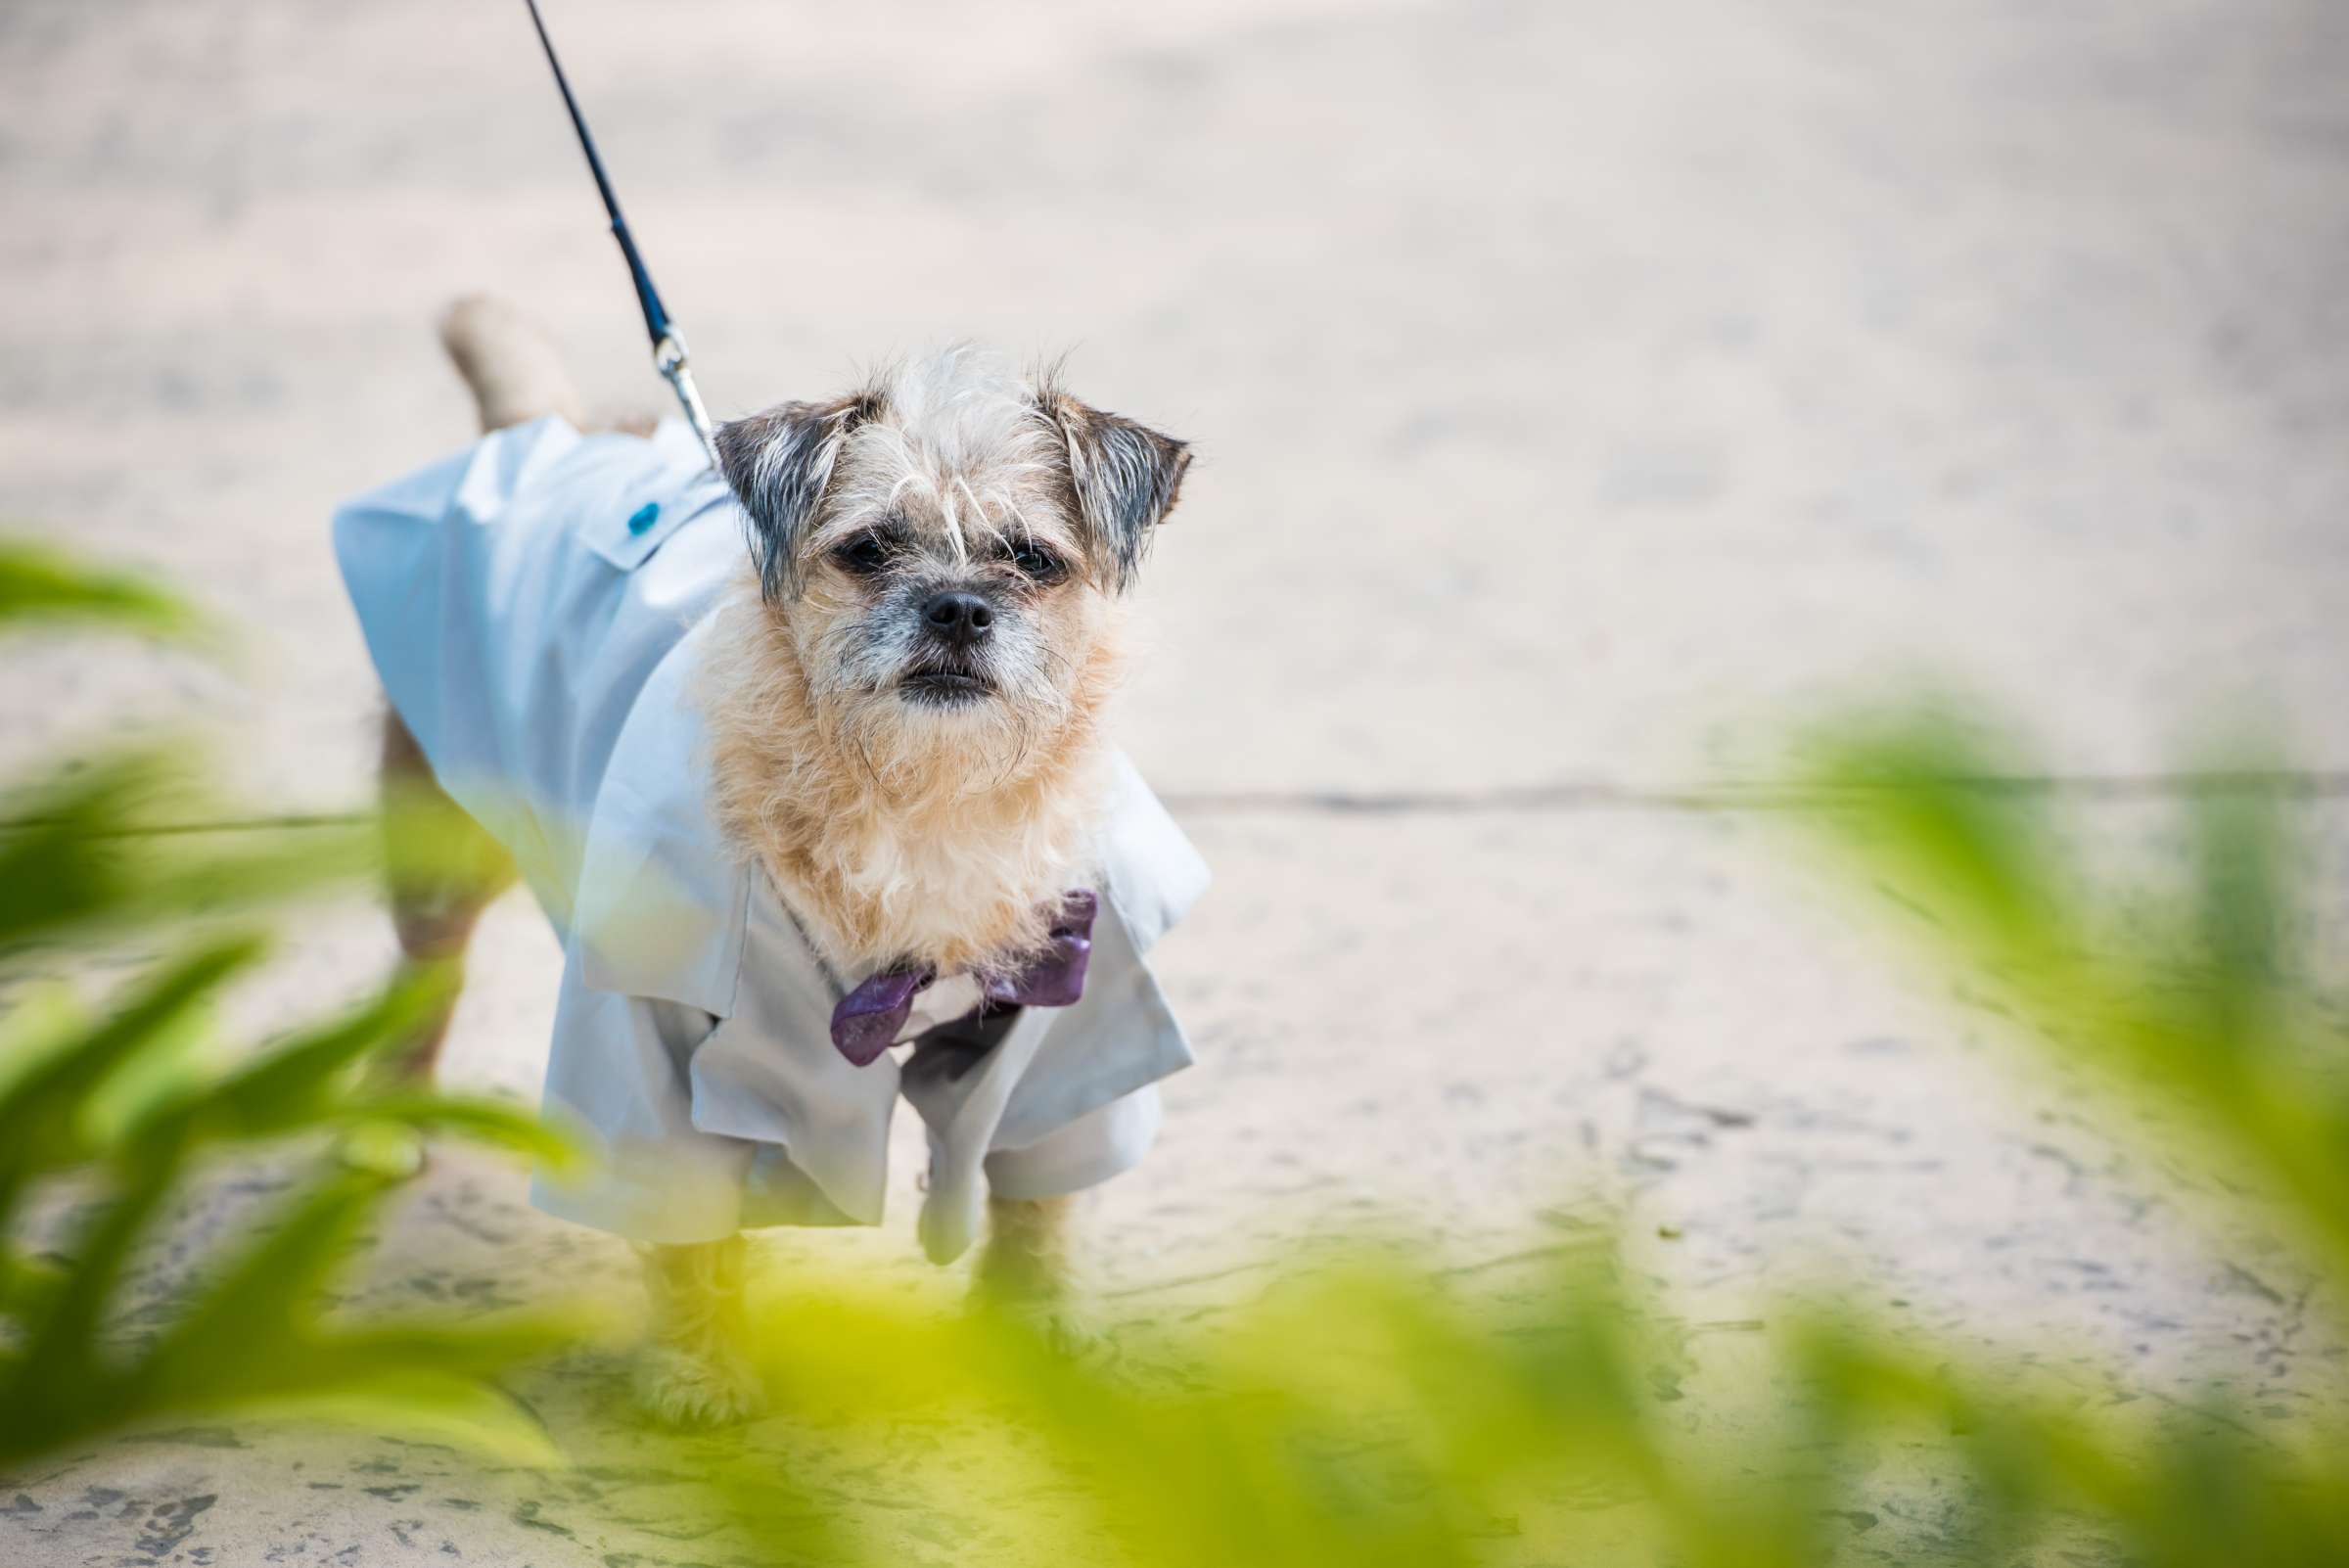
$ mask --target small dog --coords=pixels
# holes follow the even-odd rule
[[[706,741],[706,811],[731,853],[762,873],[839,989],[881,971],[998,986],[1069,937],[1059,924],[1071,891],[1105,882],[1100,848],[1117,761],[1104,735],[1105,711],[1125,668],[1125,603],[1154,530],[1175,504],[1190,456],[1184,442],[1077,401],[1050,373],[1022,381],[975,350],[954,349],[893,369],[830,402],[788,402],[719,430],[719,465],[747,534],[733,587],[713,610],[690,690]],[[758,1393],[741,1357],[743,1244],[739,1235],[641,1245],[657,1318],[640,1389],[655,1411],[676,1420],[731,1419],[755,1407]],[[442,322],[442,341],[476,396],[484,433],[557,415],[578,427],[578,400],[547,340],[514,311],[480,300],[460,302]],[[482,909],[513,877],[514,835],[483,822],[465,853],[392,857],[390,898],[400,947],[414,960],[459,961]],[[990,1195],[977,1288],[1052,1312],[1066,1296],[1070,1196],[1004,1196]],[[388,799],[439,798],[432,735],[405,721],[396,704],[383,730],[382,776]],[[428,1076],[448,1027],[444,1010],[405,1053],[403,1071]],[[1011,1176],[997,1144],[986,1166],[998,1190]],[[989,1044],[957,1043],[956,1074]],[[1023,1179],[1034,1191],[1091,1176]],[[852,1072],[825,1052],[828,1083]]]

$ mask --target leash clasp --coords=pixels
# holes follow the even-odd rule
[[[688,350],[681,333],[672,326],[657,340],[654,349],[654,361],[659,374],[669,383],[694,432],[714,469],[720,466],[714,440],[714,428],[690,371]]]

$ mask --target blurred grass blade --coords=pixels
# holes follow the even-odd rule
[[[166,761],[150,753],[105,757],[70,776],[11,797],[6,807],[9,826],[0,829],[0,957],[30,941],[55,938],[101,918],[115,915],[136,897],[135,873],[127,847],[114,833],[124,824],[140,819],[158,797],[173,793],[176,773]]]
[[[337,1123],[393,1123],[420,1130],[450,1132],[540,1161],[556,1172],[575,1171],[583,1156],[574,1142],[531,1113],[493,1099],[418,1092],[382,1094],[357,1099],[334,1112],[330,1120]]]
[[[273,1387],[303,1338],[303,1324],[330,1273],[348,1253],[349,1245],[387,1185],[372,1176],[347,1172],[325,1180],[298,1201],[261,1238],[211,1281],[202,1281],[144,1360],[140,1376],[142,1402],[167,1407],[203,1403],[238,1386]]]
[[[574,1319],[336,1325],[321,1316],[324,1290],[392,1188],[384,1177],[341,1166],[307,1188],[222,1267],[195,1270],[145,1346],[119,1329],[121,1285],[134,1267],[176,1271],[176,1258],[145,1251],[148,1229],[201,1153],[228,1142],[355,1128],[440,1129],[559,1161],[570,1145],[505,1105],[361,1088],[357,1065],[408,1037],[448,1001],[453,976],[441,968],[407,973],[366,1003],[228,1067],[211,1060],[210,1002],[262,954],[258,938],[219,936],[128,986],[95,1018],[61,985],[15,985],[0,1032],[0,1470],[117,1428],[169,1415],[268,1408],[454,1439],[535,1464],[559,1457],[533,1418],[483,1378],[582,1334]],[[380,863],[380,825],[367,819],[213,833],[184,770],[185,749],[160,744],[55,772],[0,807],[0,965],[36,954],[69,968],[95,944],[165,934],[313,892]],[[70,621],[186,638],[209,629],[175,599],[122,575],[83,568],[37,546],[0,540],[0,629]],[[38,1181],[69,1175],[105,1183],[48,1257],[32,1258],[20,1201]]]
[[[0,1014],[0,1107],[5,1107],[22,1084],[70,1050],[95,1028],[93,1017],[71,985],[62,980],[27,981],[7,993],[8,1009]],[[4,1111],[0,1111],[0,1136],[5,1136],[7,1124]]]
[[[359,1414],[410,1430],[446,1430],[530,1462],[550,1462],[554,1452],[533,1419],[477,1378],[574,1341],[589,1326],[582,1319],[509,1319],[472,1325],[374,1325],[354,1330],[323,1328],[317,1316],[317,1299],[389,1186],[371,1176],[353,1173],[330,1179],[301,1199],[269,1233],[192,1299],[131,1373],[132,1405],[146,1412],[256,1407]]]
[[[1888,720],[1860,721],[1819,732],[1806,745],[1806,785],[1834,802],[1832,816],[1845,841],[1905,902],[1949,928],[1950,935],[2024,959],[2046,953],[2063,923],[2063,903],[2048,871],[2054,861],[2031,806],[1991,782],[2002,769],[1962,729],[1928,715],[1911,715]]]
[[[313,1359],[301,1364],[301,1379],[271,1390],[245,1390],[203,1408],[252,1416],[330,1421],[364,1433],[400,1433],[412,1440],[459,1445],[509,1463],[553,1470],[570,1462],[537,1418],[512,1397],[476,1377],[447,1371],[441,1363],[463,1349],[463,1333],[453,1331],[420,1347],[413,1360],[403,1362],[388,1358],[356,1358],[349,1375],[338,1376]],[[552,1331],[533,1348],[536,1355],[557,1348],[558,1334]]]
[[[25,1182],[41,1173],[57,1170],[102,1152],[89,1142],[88,1107],[109,1077],[135,1066],[144,1052],[173,1049],[174,1031],[187,1015],[259,959],[265,948],[257,938],[240,937],[213,944],[183,959],[142,985],[121,1007],[77,1038],[51,1048],[36,1065],[13,1078],[0,1092],[0,1222],[5,1222]]]
[[[10,1382],[0,1389],[0,1464],[118,1422],[124,1412],[116,1382],[102,1365],[98,1330],[140,1234],[168,1192],[179,1170],[178,1151],[165,1148],[145,1161],[84,1226],[63,1280],[23,1314],[23,1358],[10,1368]]]
[[[1930,716],[1845,726],[1815,746],[1813,782],[1838,803],[1824,817],[1846,858],[1926,919],[1960,971],[1994,982],[2054,1054],[2096,1069],[2108,1085],[2159,1105],[2162,1126],[2199,1141],[2198,1164],[2228,1184],[2256,1178],[2324,1248],[2336,1278],[2349,1282],[2349,1089],[2330,1066],[2339,1053],[2316,1038],[2281,1038],[2282,932],[2291,918],[2282,801],[2254,782],[2272,771],[2239,768],[2209,773],[2219,784],[2185,797],[2193,882],[2185,899],[2136,899],[2127,914],[2059,894],[2039,814],[1984,784],[1986,759],[1958,726]]]
[[[2279,804],[2270,794],[2246,789],[2220,792],[2201,801],[2189,814],[2197,891],[2195,933],[2208,967],[2198,991],[2206,1015],[2200,1022],[2213,1038],[2242,1052],[2266,1045],[2282,966],[2281,928],[2295,899],[2285,884],[2285,855]]]
[[[204,623],[174,595],[130,575],[84,566],[66,555],[30,541],[0,537],[0,631],[18,629],[29,623],[88,623],[178,639],[194,637],[207,629]]]
[[[179,1138],[181,1133],[156,1126],[161,1113],[207,1091],[218,1079],[220,1048],[217,1031],[218,995],[209,992],[152,1026],[141,1045],[86,1089],[69,1120],[75,1160],[105,1160],[158,1137]]]
[[[409,967],[365,1005],[341,1018],[302,1032],[226,1074],[190,1100],[156,1108],[155,1115],[192,1120],[209,1139],[261,1139],[302,1130],[349,1114],[352,1081],[360,1064],[376,1053],[395,1048],[451,998],[459,980],[450,966]]]
[[[0,1316],[22,1319],[45,1308],[68,1277],[64,1270],[43,1260],[28,1257],[13,1247],[0,1245]]]
[[[147,832],[178,816],[202,813],[178,758],[151,752],[103,757],[65,778],[12,795],[0,825],[0,963],[63,942],[105,939],[182,921],[261,907],[369,872],[380,860],[376,836],[365,821],[226,835]]]

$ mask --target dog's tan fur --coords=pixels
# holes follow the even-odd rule
[[[712,739],[714,807],[731,839],[761,861],[838,971],[857,975],[894,962],[927,963],[942,972],[1015,968],[1022,954],[1041,946],[1062,893],[1085,880],[1103,776],[1101,718],[1123,669],[1115,605],[1076,603],[1065,612],[1061,647],[1082,647],[1057,725],[1045,733],[981,737],[978,758],[949,744],[900,743],[884,758],[875,757],[876,737],[810,686],[805,664],[835,608],[819,581],[786,614],[763,602],[747,583],[728,605],[703,672],[703,705]]]
[[[751,573],[725,610],[704,672],[703,707],[712,731],[716,812],[736,842],[765,865],[838,969],[855,974],[892,962],[926,962],[941,971],[1010,968],[1042,943],[1063,892],[1082,882],[1102,786],[1102,718],[1123,671],[1125,615],[1074,505],[1063,436],[1038,408],[1038,392],[968,348],[884,373],[841,403],[865,412],[839,439],[820,504],[791,544],[788,599],[767,595]],[[988,584],[1015,599],[1036,622],[1039,657],[1002,676],[1002,699],[941,713],[840,674],[872,606],[870,587],[831,559],[839,544],[885,521],[946,581]],[[988,562],[1012,537],[1089,566],[1067,581],[1036,590]],[[755,447],[739,466],[756,471]]]
[[[730,604],[722,615],[748,625],[717,640],[706,673],[716,808],[729,835],[760,859],[838,970],[856,974],[906,957],[950,972],[1014,967],[1022,953],[1040,946],[1060,893],[1082,881],[1101,782],[1096,715],[1115,681],[1115,655],[1105,649],[1083,669],[1069,725],[1036,763],[992,788],[972,790],[951,758],[942,753],[894,769],[885,780],[868,770],[852,740],[830,724],[804,678],[791,629],[755,598]]]
[[[832,404],[785,404],[721,431],[723,466],[754,522],[753,563],[719,614],[697,690],[712,738],[713,809],[731,843],[762,863],[837,973],[923,963],[942,973],[1009,971],[1040,945],[1066,890],[1088,882],[1107,764],[1102,721],[1124,668],[1125,587],[1150,526],[1174,504],[1185,459],[1181,444],[1075,401],[1046,375],[1023,383],[972,349],[955,349],[888,373]],[[758,1407],[759,1392],[741,1349],[743,1254],[740,1240],[641,1248],[656,1322],[638,1381],[646,1405],[672,1421],[731,1420]],[[987,594],[1005,623],[990,645],[987,697],[967,702],[918,703],[891,673],[915,662],[886,639],[902,632],[878,574],[845,565],[841,552],[885,528],[907,593],[967,589]],[[490,300],[465,300],[446,315],[441,338],[475,393],[484,431],[579,406],[550,343],[520,315]],[[1069,1200],[995,1200],[975,1281],[987,1295],[1054,1311],[1067,1295]],[[415,957],[458,954],[497,878],[454,889],[402,874],[393,864],[393,906],[403,945]],[[386,725],[386,789],[432,791],[421,755],[394,715]],[[447,1022],[438,1018],[409,1060],[428,1072]],[[1039,552],[1068,571],[1044,576],[1015,564]]]

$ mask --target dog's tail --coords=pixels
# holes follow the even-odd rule
[[[505,301],[488,296],[470,296],[456,300],[441,316],[438,329],[442,345],[474,395],[484,434],[552,413],[562,415],[576,426],[584,426],[581,404],[550,335],[535,321]]]

